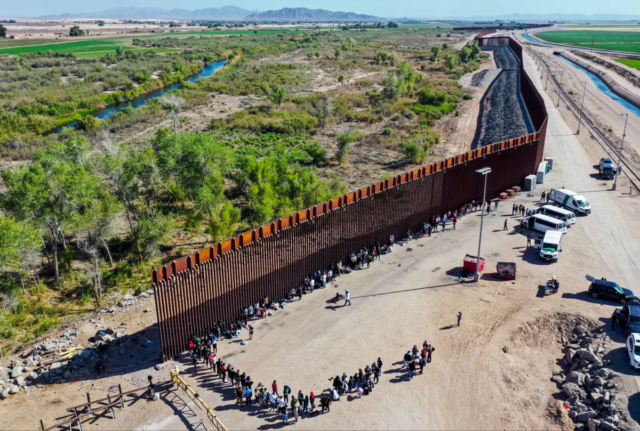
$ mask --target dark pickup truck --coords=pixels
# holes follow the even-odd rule
[[[608,158],[602,158],[599,163],[599,172],[600,176],[604,179],[613,179],[615,175],[615,169],[612,161]]]
[[[616,323],[623,327],[627,336],[633,333],[640,333],[640,301],[636,302],[632,302],[630,301],[621,308],[615,310],[612,317],[612,326]]]

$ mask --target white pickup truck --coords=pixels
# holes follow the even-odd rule
[[[577,194],[577,193],[567,189],[551,189],[548,196],[549,200],[565,208],[580,214],[585,215],[590,214],[591,208],[587,200],[581,195]]]

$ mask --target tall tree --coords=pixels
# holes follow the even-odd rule
[[[42,239],[38,231],[29,225],[18,223],[10,217],[4,217],[0,216],[0,272],[6,276],[18,279],[24,292],[24,276],[29,270],[34,268],[38,265],[40,258],[40,251],[42,247]],[[2,292],[10,294],[12,292]]]

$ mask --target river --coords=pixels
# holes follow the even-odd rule
[[[90,114],[100,120],[105,119],[127,107],[137,108],[143,105],[148,101],[161,97],[169,92],[174,91],[182,87],[184,83],[179,83],[159,89],[143,94],[133,100],[105,107]],[[226,64],[227,60],[222,61],[214,62],[204,66],[203,70],[199,73],[185,80],[194,83],[199,79],[212,76]],[[71,128],[76,126],[76,121],[54,131],[54,133],[59,133],[66,128]]]

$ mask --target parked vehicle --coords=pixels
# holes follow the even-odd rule
[[[562,249],[562,232],[555,230],[547,230],[543,239],[540,254],[541,259],[549,261],[558,261],[558,254]]]
[[[612,317],[614,323],[617,323],[625,328],[625,332],[628,336],[632,333],[640,333],[640,305],[627,303],[621,308],[615,310]]]
[[[629,297],[633,297],[634,293],[630,290],[622,287],[613,281],[609,281],[603,278],[601,279],[596,279],[588,274],[586,277],[591,283],[588,289],[589,295],[593,298],[600,298],[613,300],[621,303],[626,304]]]
[[[557,230],[566,233],[566,223],[560,220],[544,215],[536,214],[531,216],[523,218],[522,225],[523,227],[543,232],[550,230]]]
[[[599,173],[603,179],[613,179],[615,175],[615,168],[611,159],[607,158],[601,158],[599,165]]]
[[[534,211],[535,214],[540,214],[545,215],[562,220],[569,226],[575,224],[576,221],[574,213],[568,210],[559,207],[554,205],[545,205]]]
[[[627,349],[629,357],[630,366],[635,369],[640,369],[640,334],[636,333],[631,333],[627,339]]]
[[[591,208],[587,200],[581,195],[577,194],[577,193],[567,189],[552,189],[549,193],[549,200],[565,208],[583,215],[590,214]]]

